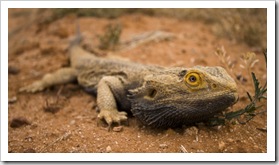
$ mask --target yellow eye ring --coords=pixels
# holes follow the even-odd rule
[[[190,85],[193,86],[197,86],[201,84],[201,79],[198,73],[194,72],[190,72],[192,73],[188,73],[185,77],[185,82]]]

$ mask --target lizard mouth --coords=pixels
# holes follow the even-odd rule
[[[235,92],[234,95],[235,99],[233,103],[234,104],[238,102],[239,98],[239,96],[237,92]]]

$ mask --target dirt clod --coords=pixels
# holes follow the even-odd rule
[[[20,71],[17,67],[13,66],[10,66],[9,64],[8,69],[8,73],[14,75],[18,74]]]
[[[24,149],[24,153],[36,153],[36,152],[33,148],[29,148],[25,150]]]
[[[30,125],[30,123],[26,118],[22,117],[20,117],[12,119],[11,124],[10,122],[10,127],[14,128],[18,128],[26,125]]]

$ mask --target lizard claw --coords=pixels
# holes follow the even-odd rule
[[[110,130],[112,123],[118,123],[120,126],[121,121],[126,121],[127,119],[127,113],[125,112],[119,112],[115,110],[110,110],[112,111],[106,110],[100,110],[102,111],[98,114],[98,118],[99,120],[104,119],[108,125],[109,126],[109,130]]]

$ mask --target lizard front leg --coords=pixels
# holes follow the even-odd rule
[[[110,128],[112,123],[115,122],[119,124],[122,120],[123,121],[127,120],[127,113],[123,111],[119,112],[117,109],[117,105],[116,100],[113,94],[113,91],[116,91],[119,89],[123,89],[123,85],[118,77],[108,76],[104,76],[99,82],[97,88],[97,104],[100,110],[100,114],[99,112],[98,117],[99,119],[103,119],[106,121]],[[121,93],[124,91],[118,91]]]
[[[23,87],[19,89],[19,92],[32,92],[32,93],[44,90],[45,88],[50,87],[56,85],[67,83],[72,81],[76,79],[77,77],[77,73],[76,69],[72,68],[63,68],[58,70],[53,73],[47,74],[40,80],[36,81],[33,83],[27,86]]]

